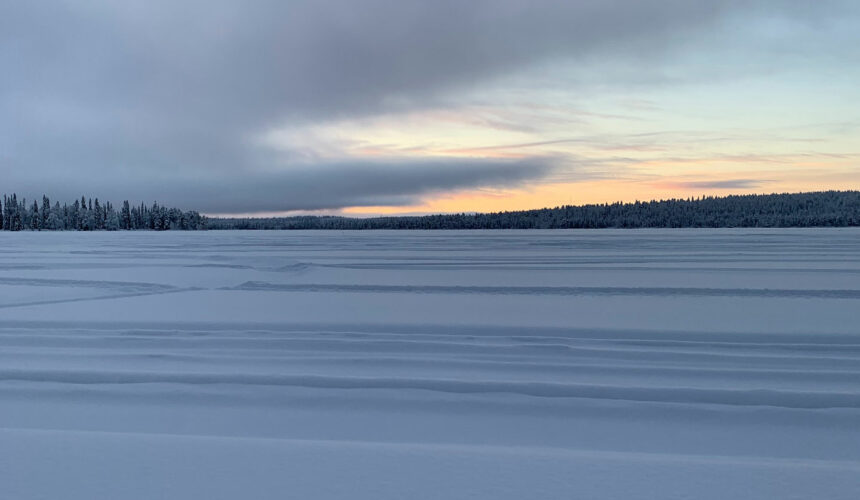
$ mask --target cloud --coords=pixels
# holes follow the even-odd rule
[[[332,209],[359,206],[399,206],[417,203],[425,196],[436,193],[475,188],[514,186],[522,182],[538,180],[551,173],[555,167],[550,159],[538,158],[518,161],[440,159],[436,160],[390,159],[383,161],[352,161],[305,164],[287,169],[256,173],[250,177],[240,172],[226,171],[196,178],[188,178],[184,176],[155,178],[145,173],[127,175],[123,178],[108,176],[93,180],[67,175],[52,196],[72,200],[95,191],[105,198],[115,200],[126,198],[153,201],[152,193],[157,193],[157,201],[209,213],[242,213]],[[41,195],[39,182],[21,182],[30,198]]]
[[[660,183],[659,185],[665,187],[682,190],[693,189],[755,189],[774,181],[759,179],[727,179],[725,180],[697,181]]]
[[[370,202],[365,195],[407,200],[426,191],[411,189],[406,179],[417,179],[429,189],[459,189],[475,183],[507,185],[532,179],[533,170],[518,172],[512,163],[486,170],[465,158],[456,163],[479,177],[458,177],[454,169],[429,162],[387,163],[384,169],[347,161],[298,171],[283,154],[275,166],[256,138],[275,127],[298,127],[338,119],[433,106],[456,99],[459,92],[474,91],[490,81],[554,60],[576,65],[606,59],[648,67],[648,63],[749,6],[791,13],[801,2],[718,0],[697,3],[684,0],[584,0],[580,1],[520,0],[368,0],[296,1],[154,0],[145,2],[4,2],[0,7],[0,166],[20,186],[38,184],[40,192],[65,193],[70,183],[96,187],[123,197],[184,198],[208,210],[228,211],[242,206],[273,210],[277,199],[304,200],[305,208]],[[353,197],[326,173],[350,178],[353,186],[381,182],[385,189],[365,189]],[[246,201],[218,196],[216,182],[237,182]],[[320,183],[316,196],[306,197],[289,189],[308,178]],[[385,184],[386,179],[402,178],[403,182]],[[436,186],[429,178],[442,175]]]

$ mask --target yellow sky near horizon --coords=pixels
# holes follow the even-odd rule
[[[558,206],[658,200],[707,196],[722,196],[736,194],[762,194],[856,189],[860,184],[860,173],[845,179],[844,184],[838,180],[843,175],[838,173],[826,178],[800,178],[786,182],[776,182],[765,188],[726,188],[675,186],[656,183],[649,184],[624,180],[604,180],[542,185],[526,189],[503,190],[491,192],[477,190],[429,198],[424,204],[405,206],[382,206],[352,207],[341,211],[344,215],[357,216],[390,215],[417,213],[495,212],[525,210]]]

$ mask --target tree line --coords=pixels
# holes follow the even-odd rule
[[[100,203],[99,199],[83,197],[72,204],[55,202],[52,206],[50,199],[43,195],[41,204],[36,200],[29,204],[24,198],[20,202],[14,193],[10,196],[4,195],[0,209],[0,229],[8,231],[35,230],[75,230],[79,231],[116,230],[189,230],[206,229],[206,218],[197,212],[165,207],[158,204],[133,206],[126,199],[118,209],[110,202]]]
[[[118,209],[109,202],[102,203],[97,199],[84,197],[71,203],[52,203],[47,196],[29,203],[24,199],[19,201],[16,194],[4,195],[0,207],[0,229],[9,231],[32,230],[188,230],[211,229],[243,230],[305,229],[361,230],[368,229],[545,229],[568,228],[712,228],[735,227],[837,227],[860,226],[860,191],[827,191],[821,192],[761,195],[736,195],[721,197],[704,197],[643,202],[573,205],[533,210],[469,214],[465,213],[418,216],[355,218],[332,216],[308,216],[253,218],[208,218],[195,211],[188,211],[162,206],[157,203],[132,205],[126,199]]]
[[[284,229],[307,230],[324,229],[347,230],[382,229],[506,229],[609,228],[716,228],[739,227],[835,227],[860,226],[860,191],[827,191],[820,192],[760,195],[736,195],[721,197],[705,197],[642,202],[581,205],[508,212],[365,218],[353,218],[333,216],[305,216],[262,218],[213,218],[208,220],[208,229]]]

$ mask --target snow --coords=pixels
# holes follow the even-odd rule
[[[860,492],[860,229],[745,230],[366,232],[239,232],[1,233],[0,242],[0,497],[19,499],[446,498],[857,499]]]

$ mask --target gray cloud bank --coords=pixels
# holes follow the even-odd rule
[[[542,177],[553,169],[551,161],[542,158],[517,161],[455,160],[426,160],[398,161],[393,159],[388,161],[335,163],[320,163],[264,172],[260,171],[248,176],[235,175],[230,172],[216,172],[205,176],[148,178],[116,188],[119,179],[105,179],[92,182],[71,180],[62,190],[71,194],[95,190],[113,199],[121,196],[147,200],[151,193],[159,193],[159,200],[177,200],[190,207],[208,213],[245,213],[279,211],[335,209],[352,206],[408,205],[420,201],[420,196],[468,188],[515,186],[525,180]]]
[[[773,181],[759,179],[729,179],[725,180],[705,181],[674,182],[670,184],[676,187],[687,189],[751,189],[761,187]]]
[[[71,198],[73,188],[105,196],[163,200],[215,212],[328,208],[356,205],[400,204],[430,192],[481,186],[506,186],[545,176],[551,168],[541,159],[519,163],[471,160],[438,162],[407,160],[380,163],[344,162],[297,166],[259,151],[252,138],[275,125],[296,125],[424,105],[488,80],[554,58],[623,57],[645,59],[743,9],[772,9],[806,15],[803,2],[657,0],[517,1],[509,0],[359,1],[145,1],[3,2],[0,6],[0,160],[5,179],[0,189],[33,189]]]

